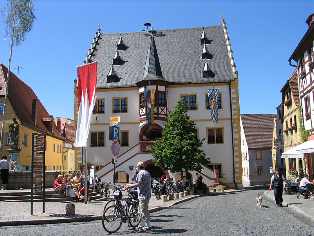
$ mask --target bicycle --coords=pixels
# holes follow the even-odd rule
[[[128,225],[134,229],[138,226],[141,220],[141,217],[138,211],[139,202],[137,197],[137,193],[133,191],[128,191],[128,197],[123,199],[122,196],[122,187],[117,187],[113,194],[114,199],[116,203],[114,205],[106,206],[104,208],[102,219],[102,224],[104,229],[109,233],[115,233],[121,228],[122,224],[128,222]]]

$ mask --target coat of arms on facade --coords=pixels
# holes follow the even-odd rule
[[[210,110],[210,120],[211,120],[217,123],[219,114],[218,107],[218,101],[219,93],[220,93],[219,89],[208,89],[208,106]]]

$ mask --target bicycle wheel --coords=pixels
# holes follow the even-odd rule
[[[120,209],[115,205],[113,205],[106,208],[105,207],[102,218],[102,223],[103,227],[108,233],[112,233],[116,232],[121,228],[122,222],[122,213]]]
[[[133,227],[131,228],[136,228],[139,224],[141,221],[141,216],[138,211],[138,203],[134,204],[131,204],[129,207],[128,212],[128,216],[129,226]]]
[[[115,201],[117,201],[115,199],[111,199],[107,201],[104,207],[104,213],[106,209],[110,206],[115,205]]]

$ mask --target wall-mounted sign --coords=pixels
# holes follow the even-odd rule
[[[115,126],[110,126],[109,129],[109,140],[119,140],[119,135],[120,129],[118,125],[113,125]]]
[[[118,125],[120,122],[120,116],[114,116],[110,117],[110,126]]]

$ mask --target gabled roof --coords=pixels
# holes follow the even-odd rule
[[[10,72],[10,78],[8,84],[8,98],[18,118],[22,123],[22,124],[27,126],[33,129],[43,129],[52,135],[58,138],[62,138],[52,121],[52,132],[49,132],[47,127],[43,121],[43,118],[47,118],[51,116],[50,115],[32,89],[15,75],[14,73]],[[37,99],[37,124],[35,128],[34,123],[32,117],[32,103],[33,99]],[[3,73],[4,77],[7,78],[7,73],[8,69],[2,64],[0,64],[0,69]]]
[[[147,52],[146,61],[144,69],[144,74],[143,79],[146,80],[155,80],[162,79],[162,73],[158,55],[156,47],[155,42],[154,36],[151,36],[151,42],[149,46],[149,48]]]
[[[137,83],[143,80],[145,71],[153,65],[160,70],[163,80],[170,83],[197,83],[220,82],[227,82],[233,79],[232,69],[227,47],[223,26],[218,26],[193,28],[185,29],[159,30],[155,32],[153,45],[155,49],[150,51],[151,53],[157,50],[159,63],[147,63],[147,53],[152,43],[150,33],[144,32],[118,33],[102,33],[95,50],[91,59],[98,62],[98,73],[97,88],[124,87],[136,86]],[[120,55],[125,61],[124,65],[116,66],[115,70],[120,80],[116,82],[107,82],[107,76],[111,67],[113,57],[117,49],[117,44],[121,36],[123,38],[123,42],[128,48],[119,51]],[[201,42],[201,36],[203,29],[208,39],[206,49],[213,55],[212,59],[207,61],[215,76],[208,78],[203,78],[204,59],[202,59],[202,53],[203,45]]]
[[[289,59],[289,63],[291,60],[298,61],[300,57],[302,57],[304,52],[311,46],[312,46],[314,38],[314,24],[312,24],[308,29],[302,38],[293,52]]]
[[[276,116],[275,114],[242,114],[241,117],[243,127],[245,135],[245,136],[248,146],[249,149],[270,148],[272,147],[273,130],[274,126],[274,120]]]
[[[299,92],[298,87],[298,83],[297,70],[295,69],[292,73],[290,77],[286,82],[282,88],[281,90],[282,96],[282,102],[286,101],[285,100],[285,94],[287,93],[291,93],[291,97],[293,97],[293,101],[296,106],[299,107],[300,105]]]

